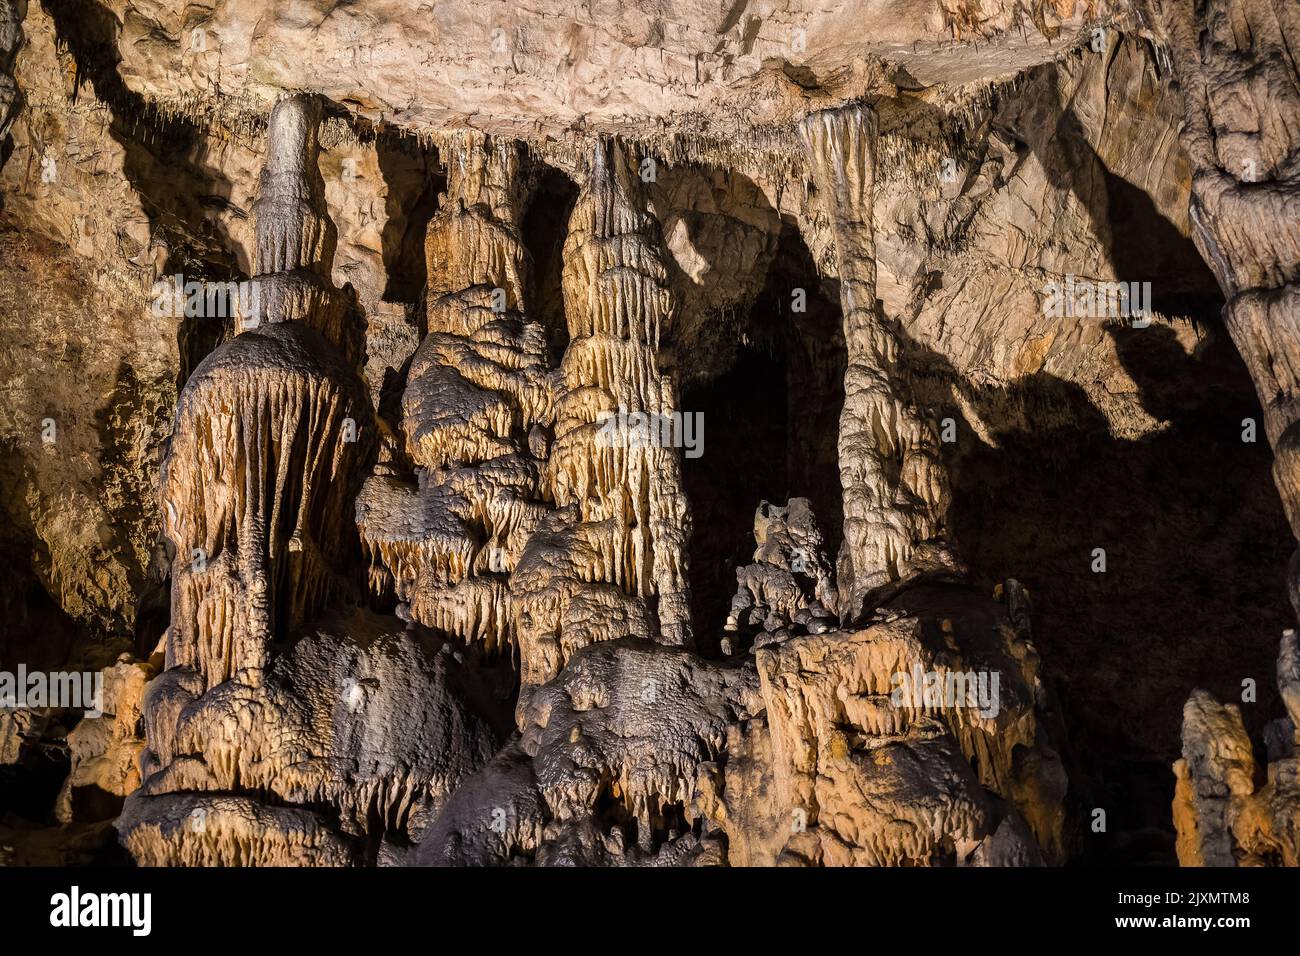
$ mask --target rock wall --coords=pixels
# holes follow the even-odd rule
[[[110,824],[124,853],[142,865],[1025,865],[1177,859],[1187,865],[1296,865],[1296,644],[1280,570],[1298,528],[1292,441],[1297,92],[1291,8],[1261,2],[1097,4],[838,3],[813,11],[761,4],[501,10],[453,2],[422,18],[378,0],[325,10],[56,0],[0,6],[0,369],[5,372],[0,552],[17,570],[1,587],[0,663],[101,675],[104,707],[0,704],[0,766],[25,832],[0,831],[22,862],[104,858]],[[1278,673],[1240,706],[1216,704],[1265,669]],[[1117,309],[1092,293],[1125,284]]]

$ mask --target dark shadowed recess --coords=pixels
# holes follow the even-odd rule
[[[435,151],[421,145],[415,137],[393,127],[385,126],[376,137],[375,144],[379,165],[387,190],[385,201],[386,220],[381,238],[383,261],[387,280],[382,299],[387,302],[415,304],[419,302],[427,277],[424,245],[429,221],[437,210],[440,196],[446,189],[446,178],[438,163]]]
[[[406,321],[422,333],[427,331],[425,292],[427,279],[425,247],[429,223],[437,211],[446,189],[446,174],[436,150],[422,145],[416,138],[394,127],[384,126],[377,134],[374,141],[381,173],[386,187],[385,209],[387,218],[381,238],[386,280],[382,301],[406,305]],[[395,433],[400,433],[402,418],[401,401],[413,352],[400,368],[387,367],[380,389],[377,412]],[[399,441],[395,449],[401,462],[410,467],[404,458],[404,449]]]
[[[683,481],[692,512],[693,531],[690,548],[690,576],[696,639],[703,654],[716,654],[731,599],[736,589],[736,569],[753,561],[753,513],[764,500],[783,506],[791,496],[809,497],[833,557],[841,536],[842,511],[836,448],[846,358],[840,328],[839,300],[833,289],[824,289],[796,226],[784,222],[777,252],[760,293],[740,327],[741,339],[732,364],[682,396],[682,410],[703,415],[703,455],[683,460]],[[806,312],[792,312],[796,287],[806,292]]]
[[[1271,475],[1272,459],[1254,386],[1219,317],[1223,295],[1191,240],[1163,216],[1146,193],[1112,173],[1090,145],[1078,119],[1067,104],[1046,117],[1025,115],[1014,105],[993,109],[995,126],[1020,150],[1033,149],[1056,187],[1074,193],[1104,241],[1112,269],[1125,281],[1150,281],[1153,310],[1187,324],[1196,344],[1185,348],[1175,330],[1161,323],[1142,329],[1116,323],[1108,329],[1143,409],[1161,424],[1142,440],[1122,440],[1080,385],[1043,372],[997,388],[973,386],[939,355],[903,336],[902,359],[921,394],[937,405],[955,388],[991,434],[987,444],[957,407],[934,410],[959,422],[957,442],[942,447],[952,480],[951,534],[976,586],[989,589],[1011,576],[1028,586],[1032,603],[1033,636],[1060,719],[1052,736],[1068,767],[1072,861],[1084,865],[1175,864],[1172,763],[1181,755],[1182,706],[1197,687],[1241,708],[1247,729],[1257,742],[1263,725],[1282,712],[1276,689],[1276,654],[1281,631],[1294,621],[1285,590],[1285,567],[1294,545]],[[1030,70],[1026,83],[1056,89],[1056,63]],[[1095,548],[1105,550],[1106,573],[1091,571]],[[1255,681],[1257,701],[1242,702],[1242,681]],[[1244,418],[1257,422],[1255,442],[1242,441]],[[1106,810],[1106,833],[1091,829],[1095,809]]]
[[[562,284],[564,244],[568,235],[569,221],[579,193],[577,184],[561,170],[538,162],[535,166],[536,183],[522,225],[522,240],[532,259],[532,277],[526,309],[528,319],[542,323],[547,330],[550,358],[553,365],[559,366],[569,339]]]
[[[1247,727],[1254,734],[1281,711],[1275,685],[1275,659],[1281,630],[1290,623],[1283,574],[1293,544],[1271,476],[1271,454],[1265,440],[1242,442],[1242,419],[1261,420],[1258,402],[1244,367],[1222,327],[1211,325],[1191,355],[1167,326],[1113,329],[1120,359],[1137,384],[1144,409],[1165,424],[1163,429],[1137,442],[1113,437],[1104,417],[1078,385],[1040,372],[1002,388],[972,388],[941,357],[908,342],[909,358],[919,377],[954,383],[992,433],[993,444],[985,444],[957,408],[943,409],[959,422],[958,441],[943,447],[953,482],[952,530],[975,584],[990,589],[1007,577],[1019,578],[1031,594],[1034,636],[1049,684],[1058,697],[1067,740],[1057,741],[1070,771],[1070,805],[1076,825],[1076,860],[1112,864],[1173,863],[1172,762],[1180,756],[1182,706],[1194,688],[1204,688],[1223,701],[1240,702],[1244,678],[1257,682],[1258,702],[1241,704]],[[1088,827],[1094,807],[1107,810],[1108,831],[1097,835]],[[1092,571],[1095,548],[1105,550],[1106,572]]]

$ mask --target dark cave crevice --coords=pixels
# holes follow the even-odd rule
[[[562,283],[564,244],[568,235],[569,220],[578,197],[578,185],[558,168],[538,163],[536,167],[536,184],[523,219],[521,239],[532,260],[532,272],[526,305],[527,319],[541,323],[546,328],[552,366],[558,367],[567,346],[569,338]]]
[[[754,513],[764,500],[782,507],[790,497],[808,497],[831,556],[837,551],[841,535],[842,505],[836,448],[846,360],[838,302],[819,280],[809,252],[793,223],[785,223],[775,255],[762,289],[741,324],[741,336],[726,370],[682,394],[682,413],[703,415],[703,455],[683,459],[683,480],[695,528],[690,547],[690,578],[697,645],[705,655],[715,655],[736,583],[735,570],[752,562]],[[794,289],[803,289],[806,311],[792,311]]]
[[[783,505],[790,492],[784,451],[789,439],[787,413],[787,370],[783,356],[743,347],[738,350],[734,366],[718,378],[683,395],[682,414],[703,415],[703,454],[696,458],[683,458],[682,478],[694,525],[689,552],[692,612],[698,649],[708,657],[716,654],[732,596],[736,589],[736,569],[752,562],[754,547],[753,530],[755,509],[765,500]]]
[[[1007,576],[1019,579],[1032,594],[1035,641],[1059,704],[1068,740],[1056,742],[1070,773],[1069,806],[1076,821],[1077,863],[1174,862],[1170,806],[1173,795],[1172,763],[1180,754],[1181,705],[1198,686],[1222,700],[1239,701],[1244,676],[1257,680],[1259,703],[1241,706],[1248,730],[1255,736],[1280,706],[1273,681],[1278,634],[1290,622],[1283,577],[1292,542],[1271,475],[1271,453],[1262,436],[1255,444],[1242,443],[1242,419],[1262,414],[1246,370],[1221,326],[1211,326],[1193,354],[1188,354],[1169,326],[1111,327],[1121,362],[1137,384],[1142,407],[1166,424],[1141,440],[1118,439],[1080,385],[1041,372],[1001,389],[973,389],[939,356],[904,337],[905,350],[919,380],[959,390],[989,431],[997,447],[985,444],[958,408],[941,410],[958,422],[958,441],[942,446],[954,489],[949,523],[974,585],[990,590]],[[1093,807],[1107,808],[1109,833],[1093,835],[1087,825]],[[1092,548],[1106,550],[1106,573],[1091,572]]]
[[[379,165],[387,190],[385,201],[386,220],[382,234],[382,254],[386,284],[382,297],[385,302],[418,303],[426,282],[425,240],[429,222],[438,209],[440,195],[446,190],[446,177],[439,171],[436,155],[418,144],[413,138],[385,128],[374,140]]]

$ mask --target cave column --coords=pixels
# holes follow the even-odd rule
[[[938,435],[910,400],[906,373],[899,365],[899,345],[876,302],[875,244],[872,225],[876,128],[875,114],[862,107],[810,113],[800,128],[821,211],[830,221],[838,267],[846,352],[845,399],[840,421],[838,448],[844,508],[844,541],[838,561],[839,615],[846,623],[860,616],[870,595],[925,570],[955,564],[941,540],[949,498],[948,479],[940,461]]]
[[[681,647],[691,643],[687,556],[690,521],[681,475],[681,450],[672,439],[680,424],[670,342],[675,303],[669,286],[658,225],[648,213],[642,183],[621,143],[599,143],[572,213],[564,254],[563,287],[570,341],[559,370],[555,434],[548,474],[558,510],[552,522],[533,538],[512,584],[523,595],[521,647],[525,685],[550,679],[580,647],[633,634],[651,634],[658,642]]]
[[[448,188],[426,239],[428,334],[412,357],[402,402],[405,449],[418,478],[418,488],[384,471],[368,481],[358,504],[359,527],[372,561],[372,581],[378,591],[391,587],[415,620],[496,651],[513,642],[513,603],[507,581],[538,521],[549,509],[543,480],[553,408],[553,376],[543,324],[527,320],[523,303],[530,258],[520,235],[531,182],[520,147],[471,133],[456,137],[446,149]]]
[[[350,522],[347,480],[373,439],[363,387],[339,347],[347,299],[329,281],[335,236],[317,163],[321,103],[312,96],[293,96],[275,105],[269,122],[267,159],[255,204],[256,270],[249,303],[241,304],[239,335],[221,345],[199,365],[182,392],[161,484],[165,532],[176,548],[168,667],[193,667],[208,689],[236,676],[252,686],[260,683],[273,640],[314,616],[341,585]]]

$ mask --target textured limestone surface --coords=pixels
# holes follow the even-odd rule
[[[1173,806],[1179,862],[1185,866],[1299,866],[1296,848],[1300,830],[1297,802],[1300,798],[1300,677],[1300,643],[1295,630],[1288,630],[1280,643],[1277,664],[1277,681],[1287,712],[1267,726],[1264,735],[1266,766],[1261,782],[1254,752],[1237,704],[1220,704],[1201,689],[1191,695],[1183,711],[1182,757],[1174,766],[1177,782]]]
[[[1069,864],[1300,865],[1300,551],[1300,278],[1300,22],[1294,5],[1266,0],[903,0],[470,3],[0,0],[0,557],[12,572],[0,580],[0,861],[205,866],[1051,866]],[[5,691],[16,670],[84,674],[103,688],[95,706]]]

